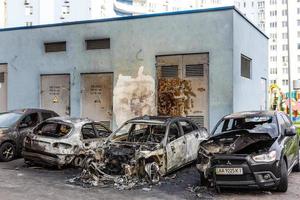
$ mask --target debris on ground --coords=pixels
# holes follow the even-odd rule
[[[84,187],[89,187],[93,186],[102,187],[113,187],[119,190],[128,190],[136,188],[140,188],[147,185],[149,186],[149,184],[144,178],[140,178],[135,176],[118,175],[109,175],[102,171],[98,165],[94,162],[91,162],[87,168],[82,171],[80,175],[74,178],[69,179],[68,182],[69,183],[77,185],[80,185]]]
[[[214,197],[214,193],[207,188],[208,187],[202,186],[189,186],[187,189],[187,191],[194,193],[196,196],[197,197],[201,199],[213,199]]]

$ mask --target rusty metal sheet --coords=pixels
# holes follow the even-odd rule
[[[198,122],[201,126],[208,127],[208,81],[209,75],[208,58],[208,54],[192,54],[190,55],[160,56],[157,57],[157,71],[158,83],[157,87],[158,93],[157,99],[158,105],[158,115],[177,116],[185,116],[201,120]]]

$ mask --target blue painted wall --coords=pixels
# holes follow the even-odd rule
[[[191,12],[186,14],[145,17],[139,17],[126,20],[115,20],[99,22],[68,24],[64,26],[53,26],[28,29],[0,31],[0,63],[8,63],[8,109],[27,107],[40,107],[40,74],[47,74],[70,73],[71,77],[71,116],[80,116],[80,73],[95,72],[114,72],[114,84],[117,81],[119,74],[135,77],[140,66],[144,66],[146,74],[156,77],[155,55],[209,52],[209,101],[210,129],[214,126],[220,117],[251,104],[256,104],[257,93],[254,88],[239,79],[238,71],[239,65],[237,57],[242,48],[246,51],[252,51],[263,46],[260,59],[256,59],[255,68],[259,67],[264,70],[257,70],[257,76],[265,76],[267,55],[264,51],[267,47],[267,39],[242,17],[238,19],[236,11],[231,8],[205,12]],[[98,38],[105,38],[110,37],[111,43],[111,48],[106,50],[85,51],[85,39]],[[44,53],[44,42],[61,41],[67,41],[67,51],[58,53]],[[238,102],[237,97],[244,88],[249,92],[253,91],[253,99],[245,98]],[[245,43],[246,36],[251,34],[251,42]],[[241,83],[241,88],[233,86]],[[243,44],[239,45],[240,40]]]

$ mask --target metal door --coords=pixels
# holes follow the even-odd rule
[[[68,75],[62,74],[64,75],[41,75],[41,107],[47,109],[52,110],[58,113],[59,115],[64,116],[69,116],[70,114],[70,76]]]
[[[4,112],[7,111],[7,65],[5,64],[0,64],[0,112]]]
[[[100,74],[81,74],[81,117],[87,117],[94,120],[99,121],[105,124],[109,128],[111,128],[112,121],[113,103],[113,73],[106,73]]]
[[[208,81],[209,76],[208,53],[203,54],[192,54],[182,55],[162,56],[158,56],[157,59],[158,95],[158,111],[159,115],[181,116],[185,116],[190,118],[200,125],[200,126],[208,128]]]

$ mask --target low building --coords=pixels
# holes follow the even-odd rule
[[[27,107],[41,107],[54,110],[62,115],[66,115],[87,117],[106,122],[113,128],[120,126],[122,122],[132,117],[144,115],[179,115],[191,117],[200,124],[210,129],[215,125],[219,118],[228,113],[244,110],[266,109],[268,62],[268,38],[232,6],[219,8],[176,12],[87,21],[4,29],[0,29],[0,83],[1,87],[0,100],[0,109],[13,109]]]

